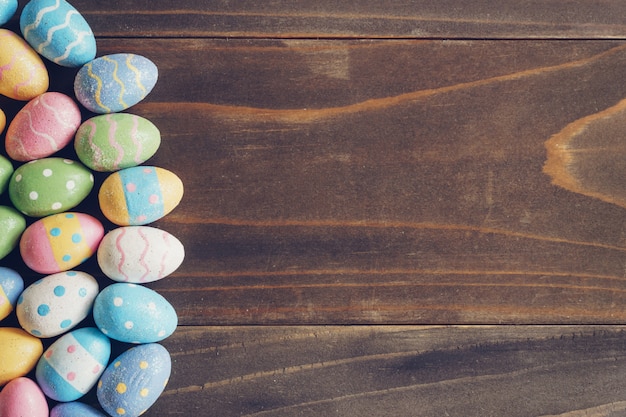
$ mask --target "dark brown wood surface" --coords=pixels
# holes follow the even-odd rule
[[[152,59],[159,68],[159,82],[147,99],[128,111],[151,119],[162,130],[163,146],[149,163],[175,171],[186,185],[183,201],[173,213],[155,224],[182,239],[187,251],[185,263],[170,277],[149,285],[173,303],[181,320],[179,330],[163,343],[174,355],[173,376],[161,400],[145,415],[258,416],[619,416],[626,412],[623,324],[626,318],[626,189],[622,182],[626,166],[626,83],[626,3],[619,1],[460,1],[360,2],[94,1],[73,1],[97,34],[98,53],[135,52]],[[50,67],[54,91],[71,92],[74,71]],[[15,253],[2,262],[18,269],[31,281],[39,277],[26,269]],[[0,98],[0,105],[11,118],[23,105]],[[83,267],[107,284],[93,259]],[[97,212],[92,199],[78,209]]]

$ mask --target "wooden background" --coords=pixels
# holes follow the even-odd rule
[[[151,119],[162,131],[163,146],[149,163],[175,171],[186,185],[185,198],[173,213],[155,224],[182,239],[188,252],[183,266],[169,278],[149,285],[170,300],[179,314],[180,329],[163,343],[173,355],[173,374],[166,391],[146,416],[521,416],[614,417],[626,415],[626,264],[626,101],[626,2],[619,0],[415,0],[404,2],[136,0],[131,1],[73,1],[97,34],[98,54],[134,51],[156,62],[161,76],[149,98],[128,111]],[[52,90],[71,92],[74,70],[51,68]],[[30,280],[37,279],[14,254],[2,262],[18,269]],[[22,104],[0,99],[0,105],[11,118]],[[92,259],[82,268],[107,283]],[[78,208],[92,212],[98,208],[87,202]]]

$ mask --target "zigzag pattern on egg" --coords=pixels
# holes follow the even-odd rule
[[[0,194],[8,191],[12,207],[0,206],[0,260],[17,249],[26,267],[46,276],[29,285],[15,270],[0,266],[0,321],[13,313],[21,328],[0,329],[0,388],[0,415],[49,416],[47,398],[59,402],[49,415],[102,416],[101,411],[76,401],[94,388],[101,409],[111,416],[135,417],[143,413],[156,402],[169,380],[172,365],[169,353],[159,342],[174,333],[179,321],[174,307],[159,293],[143,285],[167,277],[181,265],[185,257],[184,245],[170,233],[147,225],[165,216],[178,206],[183,196],[183,182],[172,172],[161,167],[141,165],[156,153],[162,141],[158,128],[148,119],[122,112],[143,100],[152,90],[158,80],[158,67],[148,58],[133,53],[117,53],[96,58],[95,36],[82,15],[65,0],[29,0],[18,19],[22,37],[6,29],[0,29],[0,95],[27,102],[8,125],[4,148],[13,161],[26,162],[14,170],[10,160],[0,155]],[[74,98],[47,91],[50,80],[41,56],[58,65],[78,69],[73,82]],[[89,214],[68,211],[90,196],[95,179],[90,170],[109,173],[97,194],[101,214],[117,226],[105,234],[103,223]],[[95,254],[101,271],[114,282],[101,289],[93,275],[73,269]],[[0,25],[6,23],[17,10],[17,0],[0,0]],[[136,344],[111,361],[109,356],[112,346],[119,342]],[[73,143],[80,162],[53,156]],[[82,115],[74,99],[94,116],[81,123]],[[41,338],[61,336],[44,351]],[[97,327],[80,327],[88,316],[92,317]],[[5,114],[0,110],[0,133],[6,125]],[[36,382],[28,375],[34,370]]]

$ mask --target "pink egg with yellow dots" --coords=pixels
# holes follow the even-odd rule
[[[72,212],[65,212],[42,218],[29,226],[22,235],[19,246],[21,255],[25,264],[34,271],[44,274],[51,274],[69,270],[81,264],[93,255],[96,251],[100,242],[104,235],[104,229],[99,220],[87,214]]]

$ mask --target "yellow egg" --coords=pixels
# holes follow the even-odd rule
[[[170,213],[181,201],[183,194],[183,184],[179,177],[166,169],[149,166],[138,166],[120,170],[112,174],[103,182],[98,195],[101,210],[110,221],[120,226],[143,225],[153,222]]]
[[[3,386],[11,380],[27,374],[33,369],[43,352],[43,345],[40,339],[29,334],[22,329],[5,327],[0,329],[0,386]]]
[[[0,84],[0,94],[16,100],[26,101],[46,92],[49,86],[49,78],[47,70],[42,60],[37,53],[26,42],[26,41],[13,32],[6,29],[0,29],[0,67],[1,71]]]
[[[2,133],[6,125],[6,117],[1,108],[0,110],[0,133]]]

